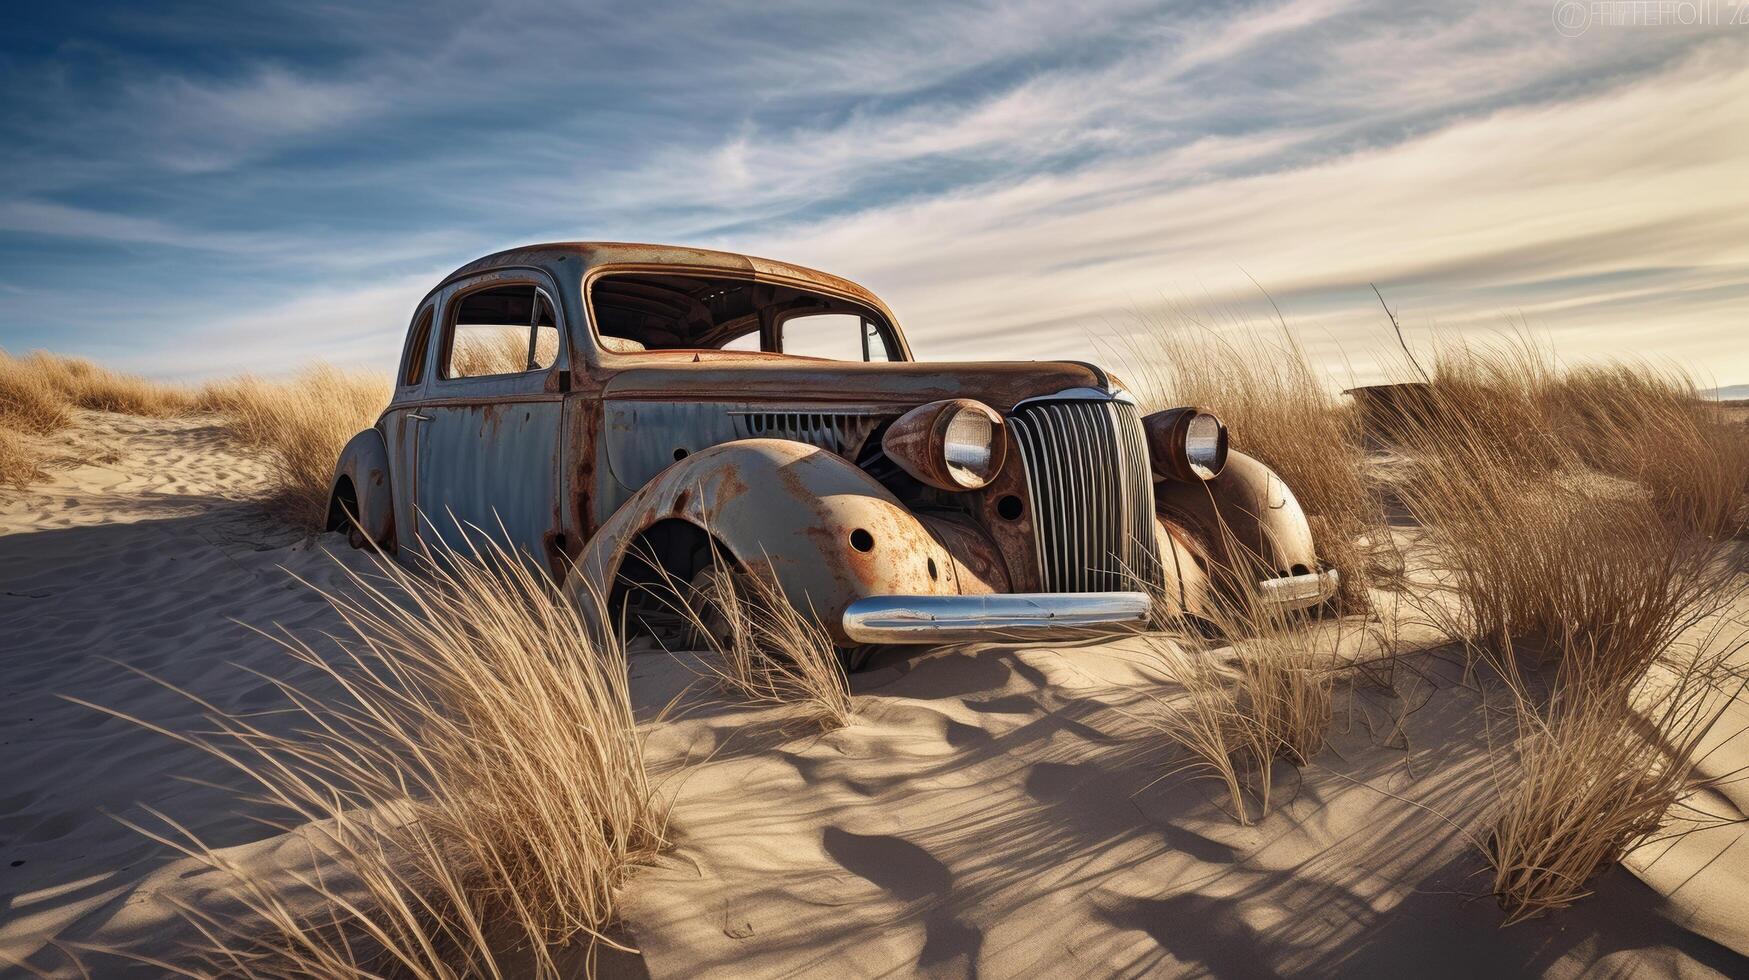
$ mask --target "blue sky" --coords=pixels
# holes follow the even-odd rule
[[[923,357],[1088,356],[1090,333],[1108,335],[1166,307],[1213,310],[1227,323],[1262,315],[1261,282],[1322,360],[1367,379],[1394,343],[1367,283],[1379,283],[1417,344],[1527,324],[1572,359],[1628,354],[1678,362],[1722,384],[1749,380],[1749,25],[1592,25],[1576,39],[1556,31],[1550,3],[1289,2],[1285,3],[835,3],[305,3],[64,3],[11,12],[0,49],[0,348],[64,350],[165,377],[284,371],[316,358],[382,368],[398,349],[412,303],[444,273],[474,256],[526,241],[601,238],[703,244],[825,267],[871,286],[893,305]]]

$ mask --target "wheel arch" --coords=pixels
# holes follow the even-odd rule
[[[1156,485],[1157,507],[1169,526],[1186,524],[1204,557],[1218,563],[1222,574],[1252,579],[1301,573],[1318,567],[1318,557],[1310,525],[1291,488],[1266,463],[1234,450],[1222,472],[1212,480],[1198,483],[1162,483]]]
[[[357,433],[340,452],[330,486],[326,530],[348,530],[352,520],[356,520],[363,534],[371,540],[383,544],[393,542],[394,525],[389,456],[381,432],[374,427]]]
[[[842,610],[855,599],[874,594],[954,594],[953,561],[943,544],[885,488],[841,457],[805,443],[774,439],[750,439],[721,444],[693,454],[665,469],[617,510],[587,544],[566,581],[569,592],[587,587],[606,597],[617,587],[629,553],[652,528],[687,525],[716,543],[741,566],[768,575],[798,609],[810,609],[840,642]]]

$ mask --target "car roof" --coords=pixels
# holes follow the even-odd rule
[[[435,292],[456,279],[498,269],[519,267],[541,269],[557,279],[603,266],[623,266],[640,271],[660,272],[663,266],[675,266],[702,272],[715,272],[767,281],[779,281],[835,292],[874,307],[893,321],[891,311],[870,291],[851,280],[800,265],[743,254],[683,246],[617,242],[557,242],[526,245],[493,253],[469,262],[445,277],[431,292]]]

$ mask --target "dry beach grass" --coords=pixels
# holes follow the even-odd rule
[[[38,351],[20,359],[0,350],[0,484],[19,486],[41,476],[43,453],[29,438],[51,435],[72,423],[75,409],[113,412],[155,418],[177,416],[193,409],[194,398],[186,389],[104,369],[86,360],[58,356]]]
[[[1746,624],[1721,616],[1745,595],[1736,563],[1720,544],[1740,530],[1749,475],[1749,442],[1681,374],[1630,363],[1563,368],[1549,351],[1520,335],[1495,344],[1442,350],[1427,388],[1384,426],[1409,471],[1389,488],[1426,536],[1424,564],[1433,574],[1404,596],[1433,625],[1483,658],[1506,684],[1512,732],[1497,744],[1498,808],[1483,850],[1496,871],[1495,892],[1512,923],[1584,896],[1594,875],[1661,832],[1670,809],[1698,787],[1691,778],[1702,739],[1743,686],[1727,667],[1744,642]],[[1367,583],[1361,548],[1384,538],[1380,490],[1368,478],[1360,414],[1336,403],[1292,334],[1253,333],[1235,341],[1198,324],[1154,323],[1129,341],[1128,371],[1152,405],[1199,403],[1224,415],[1239,445],[1282,473],[1314,521],[1320,547],[1356,586]],[[1183,765],[1217,779],[1239,821],[1249,823],[1248,799],[1266,814],[1275,761],[1302,763],[1321,745],[1338,661],[1321,631],[1287,628],[1241,603],[1228,607],[1225,633],[1239,638],[1232,666],[1216,664],[1164,639],[1153,646],[1186,692],[1158,726],[1189,758]],[[1526,649],[1557,663],[1552,692],[1535,695],[1519,666]],[[1710,622],[1705,643],[1684,640]]]
[[[1342,573],[1345,599],[1355,609],[1364,603],[1366,583],[1371,579],[1368,550],[1378,540],[1384,517],[1377,489],[1366,475],[1366,455],[1359,415],[1340,401],[1323,372],[1311,362],[1301,341],[1282,323],[1277,330],[1264,326],[1238,332],[1218,330],[1182,317],[1142,320],[1137,329],[1112,346],[1124,379],[1133,386],[1146,411],[1185,405],[1203,406],[1221,417],[1233,434],[1233,447],[1259,459],[1279,473],[1305,511],[1325,559]]]
[[[1670,808],[1696,789],[1690,778],[1703,737],[1723,713],[1718,690],[1734,699],[1743,688],[1728,668],[1749,627],[1727,614],[1745,593],[1735,559],[1722,541],[1738,531],[1749,474],[1749,449],[1682,376],[1623,364],[1562,370],[1547,352],[1521,339],[1445,352],[1425,393],[1387,423],[1411,467],[1396,492],[1427,537],[1436,582],[1416,604],[1437,627],[1480,657],[1507,682],[1513,736],[1501,745],[1499,808],[1484,850],[1496,870],[1495,891],[1511,922],[1569,904],[1586,893],[1597,872],[1659,833]],[[1552,666],[1551,690],[1539,695],[1525,678],[1538,661]]]
[[[287,380],[269,380],[247,375],[206,384],[198,390],[111,371],[84,360],[36,352],[20,359],[0,351],[0,483],[18,486],[41,477],[45,454],[31,439],[51,435],[72,424],[77,409],[152,418],[166,418],[202,412],[217,414],[234,437],[268,457],[274,479],[266,498],[276,513],[295,526],[314,532],[324,529],[333,464],[346,440],[371,424],[389,400],[390,386],[377,375],[348,374],[325,364],[316,364]]]
[[[1372,482],[1361,425],[1292,340],[1220,341],[1163,334],[1127,373],[1150,398],[1206,404],[1234,426],[1235,444],[1282,471],[1317,524],[1320,545],[1357,589],[1388,584],[1423,618],[1470,653],[1489,683],[1491,809],[1465,829],[1494,870],[1492,888],[1513,923],[1578,901],[1633,848],[1671,833],[1668,817],[1712,778],[1696,774],[1709,730],[1742,685],[1729,666],[1742,645],[1741,578],[1725,540],[1739,529],[1749,452],[1682,378],[1635,366],[1568,369],[1512,346],[1451,351],[1432,364],[1431,411],[1400,419],[1393,436],[1403,464],[1387,489]],[[260,878],[169,820],[141,826],[229,879],[235,910],[185,909],[207,932],[201,951],[176,967],[197,975],[562,975],[565,951],[614,938],[620,884],[667,839],[629,703],[626,654],[616,639],[592,633],[542,576],[480,537],[472,554],[432,556],[415,570],[387,563],[328,592],[341,640],[279,637],[297,661],[322,674],[338,697],[281,683],[279,706],[300,716],[301,735],[270,734],[250,715],[209,705],[208,732],[164,731],[219,758],[306,843],[302,880]],[[1245,824],[1274,819],[1284,806],[1269,794],[1279,767],[1317,768],[1348,674],[1341,647],[1359,620],[1283,617],[1239,602],[1221,609],[1231,656],[1210,656],[1216,645],[1145,635],[1138,646],[1178,684],[1172,695],[1125,708],[1147,734],[1150,765],[1214,776],[1230,816]],[[1012,697],[961,710],[928,703],[907,715],[876,694],[850,730],[851,691],[826,635],[763,582],[719,565],[683,613],[706,649],[705,667],[743,703],[784,707],[823,732],[821,744],[909,717],[945,718],[955,760],[995,759],[975,726],[1012,708]],[[142,412],[209,412],[266,460],[277,513],[300,528],[319,529],[333,456],[387,402],[387,386],[320,366],[286,382],[244,378],[177,395],[138,396]],[[80,408],[128,404],[101,371],[44,367],[48,359],[0,359],[0,450],[68,425]],[[1414,581],[1382,583],[1368,573],[1368,552],[1383,539],[1386,490],[1405,510],[1423,547]],[[1078,732],[1066,709],[1051,731]]]
[[[288,380],[276,381],[249,376],[207,384],[200,391],[197,403],[201,409],[220,415],[236,438],[266,455],[273,483],[267,499],[273,510],[287,522],[313,533],[325,529],[335,461],[351,436],[371,426],[390,399],[390,387],[381,376],[347,373],[326,364],[315,364]]]
[[[1239,823],[1248,825],[1270,814],[1277,763],[1304,767],[1323,749],[1332,717],[1334,691],[1342,664],[1343,631],[1340,619],[1326,630],[1302,614],[1278,611],[1253,600],[1244,599],[1215,612],[1217,632],[1231,639],[1230,659],[1211,655],[1209,644],[1192,639],[1192,631],[1145,634],[1143,648],[1182,689],[1180,698],[1156,701],[1136,717],[1182,751],[1186,759],[1168,767],[1167,774],[1185,771],[1212,778],[1223,788],[1230,812]]]
[[[329,679],[342,696],[319,698],[285,681],[274,682],[302,723],[293,735],[269,734],[251,717],[206,705],[210,733],[162,732],[225,760],[253,798],[280,811],[283,828],[307,839],[307,866],[293,870],[291,884],[260,879],[162,814],[142,831],[228,876],[237,911],[183,910],[205,938],[190,957],[165,966],[189,976],[438,978],[571,975],[560,952],[579,943],[591,963],[596,943],[614,944],[615,892],[627,873],[664,846],[664,817],[645,772],[622,647],[595,631],[544,574],[476,533],[467,552],[421,553],[417,572],[381,559],[373,576],[350,574],[352,590],[324,595],[347,626],[336,657],[289,633],[278,638],[291,657]]]
[[[737,568],[721,551],[713,549],[713,563],[697,588],[669,582],[667,599],[707,656],[704,666],[723,686],[752,704],[788,707],[826,731],[845,726],[850,720],[852,705],[847,678],[839,661],[831,638],[814,618],[796,610],[773,579]]]

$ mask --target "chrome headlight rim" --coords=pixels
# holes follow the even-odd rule
[[[1143,419],[1151,467],[1156,479],[1195,483],[1211,480],[1219,476],[1226,463],[1229,451],[1229,436],[1225,423],[1214,413],[1197,406],[1185,406],[1152,413]]]
[[[1007,434],[1002,416],[988,405],[972,398],[934,401],[908,411],[890,425],[881,440],[884,453],[911,476],[932,487],[953,492],[981,490],[995,480],[1006,460]]]
[[[968,490],[981,489],[993,480],[1000,467],[1000,436],[1001,420],[986,406],[977,404],[955,407],[944,413],[940,426],[941,435],[940,446],[944,472],[959,486]]]

